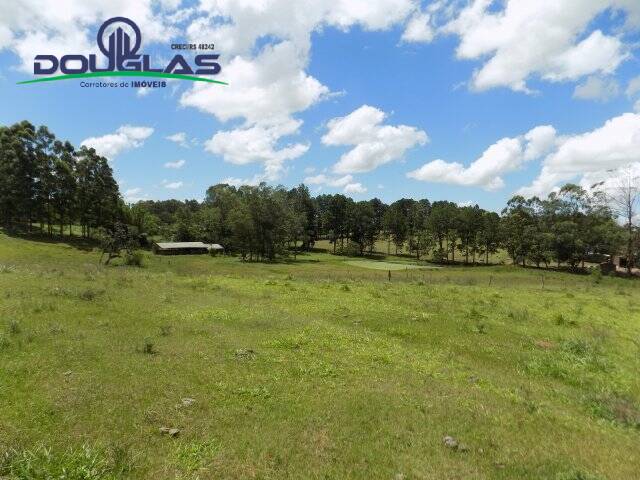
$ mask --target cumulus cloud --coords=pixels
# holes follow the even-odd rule
[[[351,184],[347,184],[344,188],[344,193],[355,194],[361,194],[367,192],[367,188],[365,187],[360,183],[349,183]]]
[[[188,149],[189,145],[187,141],[187,136],[185,132],[178,132],[176,133],[165,137],[165,139],[177,144],[181,146]]]
[[[497,87],[507,87],[517,91],[530,92],[527,82],[533,76],[552,82],[574,80],[593,74],[612,74],[629,55],[629,47],[625,45],[619,35],[609,35],[597,29],[593,30],[593,19],[609,9],[626,11],[631,21],[640,14],[640,6],[638,2],[626,0],[592,0],[555,2],[549,1],[507,0],[499,6],[491,0],[473,0],[459,11],[441,29],[441,33],[459,36],[460,42],[455,53],[459,59],[478,60],[484,62],[474,73],[471,85],[475,90],[484,90]]]
[[[605,102],[614,98],[620,94],[620,87],[617,81],[611,78],[604,78],[596,76],[590,76],[582,83],[576,86],[573,96],[575,98],[586,100],[593,100]]]
[[[238,165],[244,165],[257,162],[264,164],[264,173],[255,178],[248,183],[258,183],[262,181],[276,181],[281,175],[285,167],[285,162],[299,157],[308,151],[310,145],[299,143],[286,145],[278,149],[278,144],[281,138],[297,133],[302,122],[298,120],[291,119],[275,125],[264,125],[260,124],[216,133],[212,138],[205,142],[205,150],[223,157],[226,162]]]
[[[334,118],[327,123],[327,132],[322,138],[322,143],[329,146],[354,146],[351,150],[344,154],[332,168],[335,173],[344,174],[366,172],[373,170],[380,166],[403,157],[407,150],[417,145],[424,145],[429,139],[425,132],[414,127],[403,125],[396,126],[382,125],[387,116],[383,111],[366,104],[344,117]]]
[[[359,182],[355,182],[353,175],[334,176],[323,174],[318,174],[318,175],[306,177],[303,183],[310,185],[318,185],[319,190],[323,186],[325,186],[342,189],[344,193],[351,194],[359,194],[364,193],[368,190]]]
[[[165,181],[164,186],[165,188],[174,190],[183,187],[184,183],[182,181],[168,182]]]
[[[328,94],[329,90],[314,78],[304,73],[306,59],[296,53],[294,45],[288,41],[272,46],[267,46],[256,59],[236,57],[225,67],[225,74],[234,81],[226,88],[203,88],[197,85],[183,94],[180,104],[197,108],[214,115],[222,122],[240,118],[245,122],[237,128],[216,133],[204,146],[207,151],[222,156],[225,161],[236,164],[263,163],[264,169],[261,180],[276,181],[284,171],[284,162],[300,157],[308,150],[309,145],[302,143],[288,144],[281,148],[277,148],[284,138],[298,133],[302,121],[293,118],[293,114],[305,110]],[[257,178],[251,181],[261,181]]]
[[[431,18],[429,14],[425,13],[417,12],[408,22],[401,38],[404,42],[431,42],[435,36],[435,30],[431,24]]]
[[[503,174],[519,169],[524,163],[541,157],[550,151],[556,143],[556,130],[550,126],[539,126],[521,136],[513,138],[504,138],[487,148],[481,156],[467,167],[457,162],[447,162],[441,159],[434,160],[407,174],[409,178],[424,181],[464,186],[477,186],[489,191],[498,190],[504,186]]]
[[[124,16],[133,20],[141,27],[145,43],[166,42],[178,33],[170,18],[179,4],[163,1],[160,9],[156,8],[157,3],[153,0],[142,0],[134,2],[127,0],[111,0],[107,2],[100,0],[65,0],[63,4],[59,2],[44,2],[40,0],[23,0],[19,2],[3,2],[0,20],[0,50],[4,48],[10,49],[16,53],[20,59],[20,69],[26,72],[32,72],[34,52],[61,55],[66,53],[85,54],[98,52],[94,35],[95,27],[106,19],[116,16]]]
[[[336,0],[304,0],[293,2],[286,0],[270,0],[266,2],[234,2],[226,0],[201,0],[199,7],[201,15],[192,21],[187,30],[188,37],[194,40],[203,36],[219,39],[216,44],[229,56],[222,73],[231,84],[221,89],[196,84],[181,96],[180,105],[196,108],[212,115],[222,122],[241,121],[241,126],[214,135],[207,145],[207,151],[222,155],[225,161],[238,164],[263,162],[264,172],[249,179],[230,179],[236,181],[255,182],[261,179],[274,180],[286,171],[282,162],[296,158],[305,153],[309,147],[304,143],[284,144],[287,136],[297,134],[299,127],[289,129],[297,114],[306,110],[331,95],[329,88],[307,73],[312,33],[328,26],[346,30],[356,25],[368,30],[384,30],[401,23],[418,10],[419,4],[416,0]],[[240,140],[249,138],[255,143],[255,147],[239,144]]]
[[[520,189],[519,193],[526,195],[545,195],[564,182],[572,181],[579,177],[598,176],[626,165],[637,161],[640,150],[640,114],[626,113],[609,120],[602,126],[589,132],[562,137],[557,149],[545,158],[539,176],[528,186]]]
[[[181,159],[174,162],[166,162],[164,165],[165,168],[174,169],[180,169],[186,164],[186,160]]]
[[[256,58],[248,58],[237,56],[225,64],[224,77],[232,80],[228,86],[216,88],[196,82],[191,89],[185,92],[180,99],[181,105],[195,108],[213,115],[222,122],[234,119],[244,119],[248,124],[265,123],[278,123],[288,119],[291,115],[306,109],[320,100],[329,93],[329,89],[304,72],[307,60],[291,42],[282,42],[278,44],[266,46]]]
[[[150,127],[126,125],[123,125],[117,129],[115,133],[108,134],[101,136],[88,138],[82,141],[81,145],[94,148],[97,153],[109,159],[113,159],[119,154],[127,150],[138,148],[142,146],[145,140],[153,134],[154,129]]]
[[[136,187],[135,188],[131,188],[124,191],[123,196],[125,203],[135,203],[147,199],[148,195],[142,193],[142,188]]]
[[[626,92],[625,92],[627,96],[631,98],[637,96],[640,92],[640,76],[637,76],[630,80],[627,87]]]
[[[245,54],[251,50],[258,39],[270,37],[293,42],[299,48],[308,50],[312,33],[327,26],[345,30],[357,24],[367,30],[382,30],[404,21],[418,6],[418,2],[414,0],[300,0],[293,2],[289,0],[271,0],[263,2],[219,0],[200,0],[199,9],[208,16],[198,18],[189,26],[188,34],[196,41],[204,35],[217,39],[222,50],[236,54]]]

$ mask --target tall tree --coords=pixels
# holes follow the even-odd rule
[[[637,215],[637,210],[640,199],[640,178],[631,165],[622,168],[620,174],[614,182],[609,194],[611,204],[615,212],[624,220],[626,236],[627,273],[630,274],[635,263],[634,252],[634,245],[636,238],[635,226],[634,221]]]

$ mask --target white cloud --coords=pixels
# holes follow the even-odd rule
[[[107,19],[116,16],[122,16],[132,19],[140,26],[145,43],[166,42],[177,34],[177,30],[170,19],[174,5],[165,1],[161,10],[155,9],[155,0],[141,0],[134,2],[127,0],[64,0],[64,2],[50,2],[39,0],[3,1],[0,19],[0,49],[7,48],[15,52],[20,58],[20,69],[26,72],[32,72],[35,53],[51,53],[59,56],[66,53],[83,54],[94,53],[98,51],[95,41],[95,27]]]
[[[300,49],[308,50],[312,33],[326,26],[346,30],[357,24],[367,30],[383,30],[402,22],[417,8],[417,1],[413,0],[298,0],[294,2],[289,0],[243,1],[217,0],[201,0],[199,7],[209,17],[202,17],[195,20],[188,29],[188,35],[194,40],[200,41],[203,36],[215,38],[223,51],[243,55],[250,52],[258,39],[271,37],[292,42]]]
[[[303,182],[309,185],[319,185],[318,189],[322,189],[322,186],[327,186],[335,188],[342,188],[344,193],[351,194],[359,194],[364,193],[368,190],[359,182],[355,182],[352,175],[336,176],[329,176],[325,174],[318,174],[318,175],[306,177]]]
[[[174,190],[183,187],[184,183],[181,181],[177,181],[175,182],[170,182],[164,183],[164,186],[165,188]]]
[[[614,98],[620,94],[620,87],[618,83],[615,79],[598,77],[599,76],[590,76],[582,83],[576,86],[573,96],[575,98],[586,100],[593,100],[605,102]]]
[[[327,123],[328,132],[322,137],[322,143],[331,146],[354,146],[351,150],[343,155],[333,168],[333,172],[343,174],[365,172],[371,171],[382,165],[401,158],[407,150],[417,145],[423,145],[429,140],[426,133],[414,127],[403,125],[396,126],[382,125],[387,115],[382,111],[366,104],[344,117],[334,118]]]
[[[630,80],[629,82],[625,94],[630,98],[637,96],[640,92],[640,76],[637,76]]]
[[[238,56],[226,63],[223,71],[224,78],[229,80],[230,84],[213,88],[209,85],[200,85],[198,81],[192,88],[184,93],[180,100],[181,105],[193,107],[216,116],[221,122],[233,119],[244,119],[248,124],[265,123],[279,123],[285,121],[293,114],[305,110],[328,94],[330,90],[317,80],[304,72],[307,62],[306,56],[302,55],[291,42],[282,42],[278,44],[266,46],[255,59]]]
[[[283,42],[277,45],[266,47],[256,59],[236,57],[225,67],[225,75],[234,81],[226,88],[203,88],[197,85],[182,95],[181,105],[191,106],[212,114],[222,121],[234,119],[244,119],[244,124],[236,129],[218,132],[205,143],[205,149],[214,154],[222,155],[225,161],[236,164],[262,162],[265,172],[251,181],[277,181],[284,172],[284,162],[300,157],[308,150],[309,144],[298,143],[277,147],[284,137],[297,134],[302,122],[291,117],[296,113],[305,110],[328,94],[329,90],[314,78],[304,73],[306,59],[298,55],[293,44],[289,42]]]
[[[174,169],[179,169],[183,167],[186,163],[186,161],[182,159],[181,159],[174,162],[166,162],[164,165],[165,168]]]
[[[117,129],[115,133],[105,135],[98,137],[91,137],[82,141],[81,145],[94,148],[97,153],[110,159],[114,159],[119,154],[124,151],[141,147],[146,139],[152,135],[155,130],[151,127],[124,125]]]
[[[407,24],[401,39],[406,42],[431,42],[435,35],[435,31],[431,24],[430,25],[431,19],[430,14],[418,12],[413,15]]]
[[[347,184],[344,188],[344,193],[355,194],[361,194],[367,192],[367,188],[365,187],[360,183],[349,183],[351,184]]]
[[[483,90],[498,87],[506,87],[519,91],[530,92],[526,82],[533,76],[552,82],[574,80],[588,75],[613,73],[621,63],[629,57],[629,49],[618,36],[608,35],[599,30],[591,30],[594,19],[608,9],[624,9],[630,16],[640,14],[639,2],[627,0],[594,0],[550,1],[506,0],[499,6],[491,0],[473,0],[458,12],[440,31],[444,33],[458,35],[460,42],[456,54],[459,59],[479,60],[484,63],[475,72],[471,83],[472,89]]]
[[[545,195],[564,182],[571,181],[586,175],[600,175],[604,172],[638,161],[640,149],[640,114],[627,113],[608,120],[603,126],[586,133],[562,137],[557,149],[545,158],[540,174],[529,186],[520,189],[519,193],[526,195]]]
[[[207,144],[208,150],[221,155],[228,162],[239,164],[263,162],[264,172],[242,182],[274,181],[285,172],[284,161],[299,157],[307,151],[308,145],[300,143],[278,147],[285,137],[297,133],[299,126],[292,130],[287,127],[297,120],[293,117],[332,95],[329,88],[307,73],[312,33],[328,26],[346,30],[357,24],[367,30],[383,30],[404,22],[418,7],[418,0],[304,0],[293,2],[286,0],[269,0],[262,2],[218,0],[201,0],[199,7],[202,16],[193,20],[187,30],[187,36],[194,41],[204,36],[217,39],[217,46],[228,55],[222,76],[230,82],[228,86],[216,88],[196,84],[182,95],[180,102],[182,106],[192,107],[213,115],[220,121],[241,120],[242,124],[234,129],[217,133]],[[241,145],[240,140],[251,138],[256,143]],[[260,48],[256,50],[256,43],[266,39]]]
[[[504,187],[503,174],[516,170],[521,167],[524,163],[541,157],[550,151],[556,143],[556,133],[554,128],[550,126],[540,126],[533,129],[524,135],[513,138],[506,137],[492,145],[476,160],[467,167],[457,162],[449,162],[439,159],[430,162],[415,170],[408,173],[407,177],[418,180],[464,186],[477,186],[489,191],[497,190]]]
[[[144,97],[151,93],[152,92],[152,88],[148,87],[141,87],[136,90],[136,95],[139,97]]]
[[[217,155],[221,155],[226,162],[238,165],[244,165],[256,162],[264,164],[264,174],[252,181],[275,181],[279,179],[285,168],[285,162],[299,157],[308,151],[309,145],[300,143],[287,145],[281,148],[276,147],[281,138],[297,133],[302,122],[298,120],[291,119],[279,124],[266,126],[260,124],[216,133],[212,138],[205,142],[205,150]]]
[[[524,136],[524,160],[527,161],[538,159],[550,152],[555,147],[557,140],[557,132],[552,126],[546,125],[536,127],[528,132]]]
[[[146,200],[149,198],[148,194],[142,194],[142,188],[137,187],[135,188],[131,188],[124,191],[123,196],[125,203],[136,203],[140,201]]]
[[[176,133],[165,137],[165,139],[175,143],[181,146],[188,149],[189,145],[187,141],[187,136],[185,132],[178,132]]]
[[[334,177],[328,176],[324,174],[320,174],[315,176],[306,177],[303,182],[306,184],[315,185],[326,185],[332,187],[336,187],[341,188],[353,182],[353,175],[346,175],[339,177]]]

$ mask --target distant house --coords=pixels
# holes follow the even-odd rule
[[[161,255],[206,254],[223,252],[224,248],[218,244],[208,244],[201,242],[159,242],[153,244],[153,250],[155,254]]]

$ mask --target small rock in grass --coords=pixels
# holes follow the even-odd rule
[[[240,349],[236,350],[235,355],[238,358],[254,358],[256,354],[255,350],[249,349]]]
[[[188,407],[192,405],[196,402],[196,400],[192,398],[182,398],[181,401],[181,405],[184,407]]]
[[[161,434],[165,434],[170,436],[171,437],[177,437],[180,432],[180,430],[176,428],[162,427],[161,426],[159,430]]]
[[[443,441],[444,445],[449,448],[456,449],[458,448],[458,441],[452,437],[450,436],[444,436]]]
[[[470,448],[465,444],[461,443],[457,440],[454,438],[450,436],[446,436],[443,438],[443,442],[445,446],[454,450],[461,452],[469,452]]]
[[[73,372],[70,370],[66,371],[62,374],[65,376],[70,376]]]

